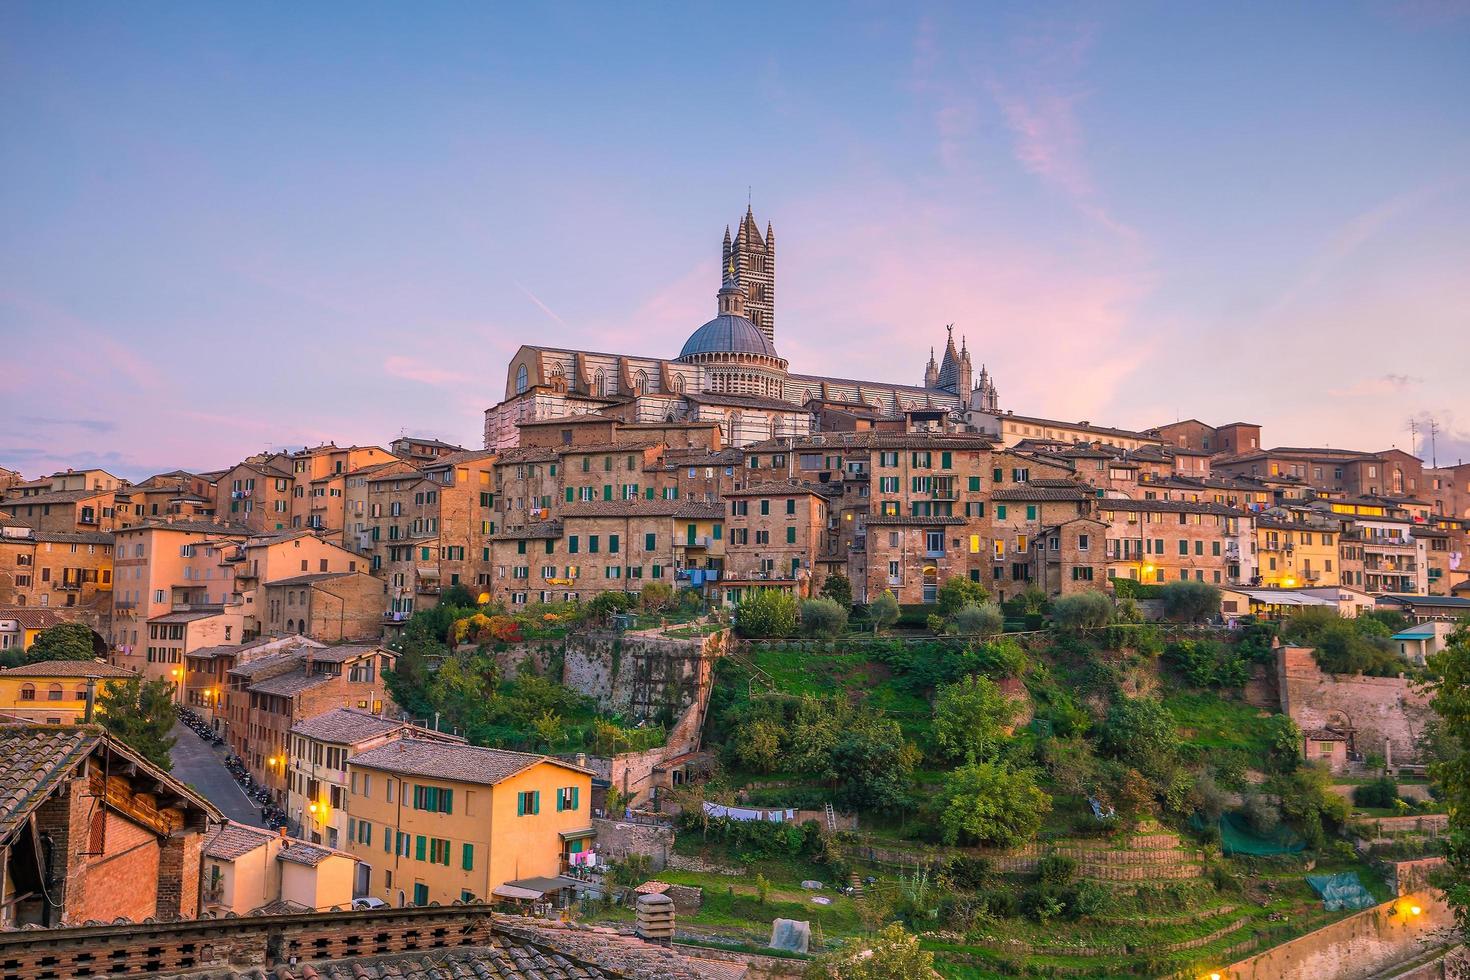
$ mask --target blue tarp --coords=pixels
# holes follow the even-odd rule
[[[1309,884],[1323,899],[1324,909],[1328,911],[1359,910],[1368,908],[1376,904],[1370,893],[1364,888],[1355,871],[1329,875],[1309,875],[1305,877]]]

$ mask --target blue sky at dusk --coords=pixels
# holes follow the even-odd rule
[[[1410,416],[1438,418],[1440,462],[1470,456],[1470,2],[1187,4],[170,4],[11,2],[0,10],[0,463],[32,476],[64,466],[101,465],[130,478],[173,467],[218,468],[270,445],[385,443],[402,430],[479,446],[483,410],[503,397],[506,359],[525,342],[670,357],[715,308],[720,237],[743,214],[749,186],[759,222],[773,221],[778,245],[776,345],[795,371],[915,383],[950,321],[997,378],[1003,408],[1137,428],[1185,417],[1262,422],[1268,444],[1408,448]]]

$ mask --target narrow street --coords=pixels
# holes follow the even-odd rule
[[[173,764],[172,775],[190,785],[222,810],[230,819],[252,826],[263,826],[259,809],[245,794],[223,763],[223,755],[184,724],[178,722],[171,731],[177,741],[171,753]]]

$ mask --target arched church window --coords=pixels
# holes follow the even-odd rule
[[[520,364],[516,373],[515,389],[517,394],[525,392],[529,385],[528,369],[525,364]]]
[[[639,369],[634,376],[634,383],[635,393],[640,395],[646,392],[647,388],[647,375],[643,369]]]
[[[606,381],[603,369],[599,368],[594,372],[593,379],[593,391],[595,395],[602,396],[606,394]]]

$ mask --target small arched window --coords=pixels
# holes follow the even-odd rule
[[[286,630],[289,634],[295,632],[295,623],[294,619],[288,619],[286,626]]]
[[[20,687],[19,700],[32,701],[36,699],[36,689],[33,683],[25,683]]]
[[[516,394],[525,392],[529,385],[529,381],[528,370],[525,364],[521,364],[518,368],[516,374]]]
[[[85,685],[80,685],[75,688],[74,701],[83,702],[87,699],[87,689]]]
[[[51,683],[48,689],[48,701],[62,701],[64,695],[63,688],[60,683]]]

